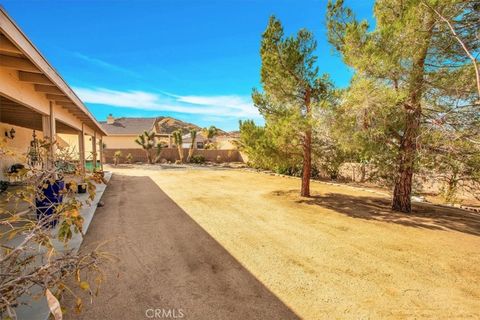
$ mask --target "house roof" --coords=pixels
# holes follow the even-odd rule
[[[107,133],[109,135],[136,135],[140,134],[145,131],[150,132],[154,127],[157,118],[129,118],[123,117],[114,119],[113,124],[109,124],[105,121],[101,121],[100,123],[102,127]]]

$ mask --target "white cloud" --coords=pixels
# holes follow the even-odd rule
[[[128,75],[133,76],[138,78],[140,76],[136,73],[130,70],[110,63],[99,59],[98,58],[94,58],[78,52],[71,52],[71,54],[75,57],[80,59],[97,66],[113,71],[123,73]]]
[[[169,94],[159,94],[140,91],[119,91],[102,88],[74,88],[75,91],[84,102],[89,103],[108,105],[118,107],[132,108],[151,111],[166,111],[190,114],[195,114],[222,117],[255,118],[259,118],[260,116],[257,109],[253,105],[249,97],[234,95],[210,96],[184,96]]]

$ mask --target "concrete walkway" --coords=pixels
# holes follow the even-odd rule
[[[108,277],[101,287],[99,296],[94,299],[93,305],[86,304],[83,313],[76,317],[71,314],[68,318],[93,319],[144,319],[155,318],[155,308],[157,312],[157,318],[172,318],[197,319],[299,319],[296,315],[274,295],[179,207],[148,177],[123,176],[114,174],[102,199],[105,203],[104,207],[98,209],[82,247],[93,246],[99,242],[110,241],[103,249],[118,257],[119,261],[104,266],[105,273]]]

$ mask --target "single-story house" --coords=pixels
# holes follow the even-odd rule
[[[168,117],[157,117],[145,118],[125,117],[115,118],[110,114],[105,121],[100,122],[101,126],[109,134],[104,140],[105,148],[110,150],[131,149],[141,149],[141,146],[136,143],[135,141],[139,135],[145,131],[150,132],[155,132],[156,140],[166,147],[171,148],[175,146],[173,136],[173,132],[180,129],[184,133],[190,132],[188,130],[195,129],[200,130],[200,128],[190,123],[186,123],[176,119]]]
[[[78,158],[85,169],[86,149],[87,140],[91,143],[92,159],[97,164],[97,158],[101,160],[102,146],[102,139],[107,133],[61,76],[51,65],[2,7],[0,7],[0,137],[7,148],[12,150],[19,156],[1,156],[0,161],[0,180],[5,177],[4,173],[11,164],[21,161],[25,161],[25,156],[29,150],[31,141],[36,137],[46,139],[55,142],[61,136],[63,146],[68,140],[68,136],[73,137],[78,146]],[[53,159],[56,152],[56,143],[49,150]]]
[[[141,149],[141,146],[136,143],[135,141],[139,135],[145,131],[150,132],[155,130],[155,126],[156,118],[126,118],[128,117],[115,118],[110,114],[105,121],[100,122],[103,129],[107,132],[108,136],[104,138],[105,149]]]
[[[195,142],[194,149],[204,149],[206,142],[207,144],[207,139],[202,132],[197,132],[195,139]],[[191,138],[191,134],[189,133],[182,136],[182,148],[190,148],[192,140]]]

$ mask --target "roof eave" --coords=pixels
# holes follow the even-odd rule
[[[80,99],[61,76],[56,70],[47,60],[8,14],[1,4],[0,6],[0,29],[11,42],[15,44],[30,61],[61,91],[72,101],[75,106],[87,116],[96,127],[91,129],[99,130],[102,135],[107,135],[107,132],[103,129],[99,123],[86,107]]]

